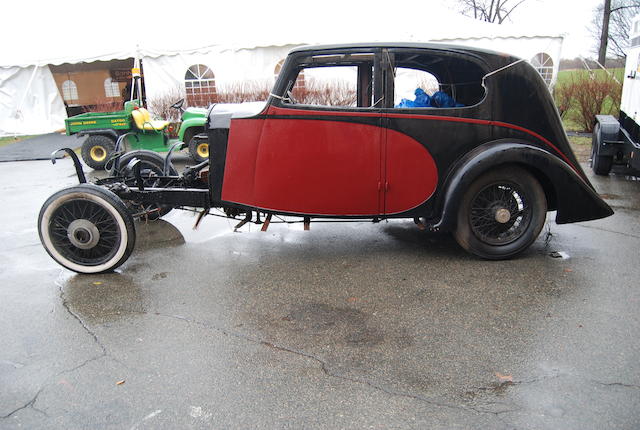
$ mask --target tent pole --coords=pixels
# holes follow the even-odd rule
[[[142,75],[138,76],[136,80],[137,80],[138,96],[140,100],[141,105],[144,107],[144,100],[143,98],[141,88],[142,90],[141,83],[141,76]],[[138,58],[138,68],[140,68],[140,61]]]
[[[143,108],[145,105],[142,94],[141,79],[142,79],[141,70],[140,49],[139,45],[137,43],[136,48],[136,64],[137,62],[138,75],[136,79],[138,93],[138,97]]]
[[[136,78],[134,70],[138,67],[138,63],[137,54],[134,58],[134,64],[132,70],[132,78],[131,87],[130,100],[134,99],[135,88],[136,84]]]

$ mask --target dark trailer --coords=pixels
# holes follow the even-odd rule
[[[511,258],[531,246],[541,231],[548,211],[556,210],[558,224],[597,219],[614,213],[593,188],[573,155],[551,96],[541,77],[529,63],[511,56],[473,48],[434,44],[360,44],[302,47],[290,52],[267,103],[222,104],[211,106],[207,125],[211,159],[176,175],[167,175],[171,162],[145,164],[134,159],[108,179],[92,185],[84,184],[55,193],[43,206],[38,225],[43,244],[52,257],[66,268],[87,274],[114,269],[127,259],[135,237],[133,217],[157,216],[173,208],[198,208],[203,216],[218,210],[224,216],[240,218],[242,224],[255,219],[267,228],[273,215],[298,216],[307,224],[314,219],[380,220],[392,218],[410,218],[422,229],[453,232],[460,246],[485,259]],[[107,242],[99,227],[108,224]],[[86,211],[104,224],[92,222]]]
[[[631,27],[630,46],[627,55],[619,118],[608,115],[596,115],[596,123],[594,127],[592,143],[591,166],[596,175],[608,175],[614,165],[632,169],[637,175],[640,170],[640,35],[640,14],[633,19]]]

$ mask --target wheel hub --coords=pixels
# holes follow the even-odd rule
[[[498,223],[505,224],[510,221],[511,217],[511,214],[509,210],[505,208],[498,208],[495,212],[495,219]]]
[[[99,162],[104,160],[106,158],[107,152],[104,147],[97,145],[92,147],[90,151],[90,155],[92,159]]]
[[[67,229],[67,236],[70,242],[76,247],[82,249],[90,249],[96,246],[100,239],[100,234],[98,229],[91,221],[84,219],[76,219],[70,223]]]
[[[204,158],[208,158],[209,154],[208,145],[208,143],[200,143],[197,147],[197,152],[199,156]]]

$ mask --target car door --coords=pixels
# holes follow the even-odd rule
[[[386,130],[383,159],[384,169],[384,213],[388,215],[403,213],[422,207],[421,213],[426,213],[439,184],[444,181],[448,170],[461,155],[490,136],[489,128],[478,124],[474,118],[482,117],[479,104],[484,97],[482,82],[484,70],[464,58],[435,50],[398,48],[385,50],[381,54],[383,60],[385,105],[383,123]]]
[[[383,209],[382,160],[384,131],[381,127],[381,110],[375,106],[376,94],[380,98],[380,86],[374,77],[375,52],[325,52],[304,55],[290,72],[289,83],[281,97],[275,100],[267,110],[262,128],[255,164],[254,194],[255,206],[280,212],[332,216],[361,216],[381,214]]]

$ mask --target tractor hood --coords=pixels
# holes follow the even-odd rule
[[[205,118],[207,114],[207,108],[189,107],[184,111],[182,115],[182,119],[183,121],[188,119],[195,118]]]
[[[223,128],[229,128],[231,119],[252,117],[257,115],[263,111],[266,106],[266,102],[245,102],[241,103],[220,103],[211,106],[208,111],[208,121],[210,129]]]

